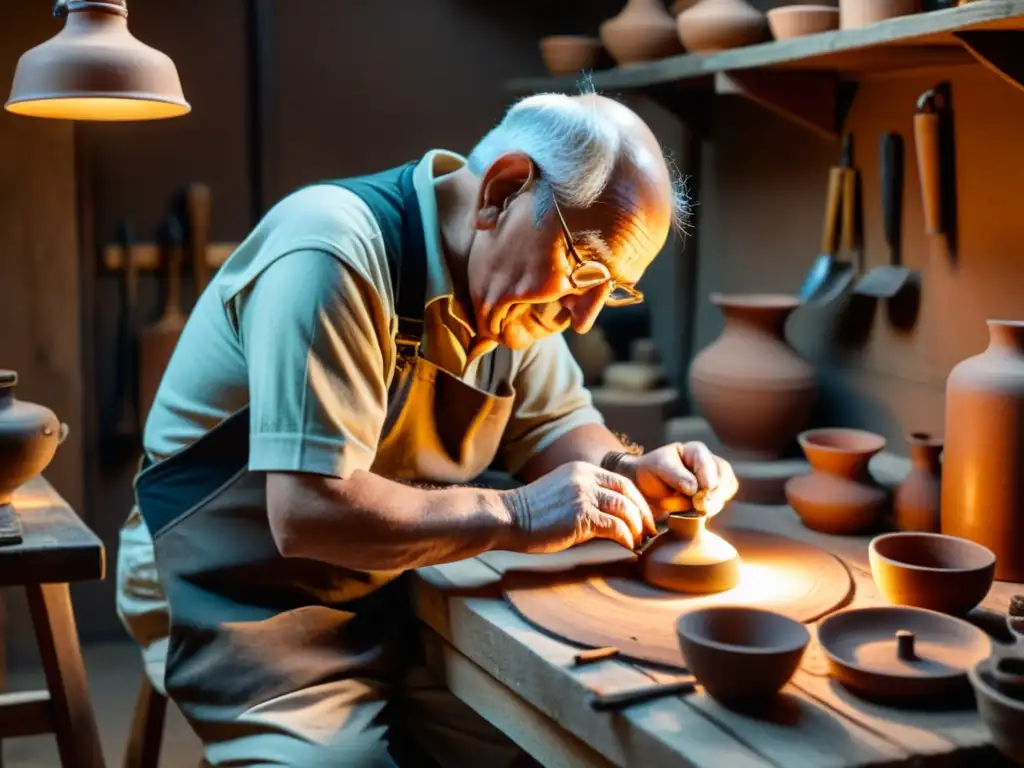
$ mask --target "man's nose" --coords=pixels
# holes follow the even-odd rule
[[[577,333],[586,333],[591,329],[611,290],[611,286],[607,283],[594,287],[584,293],[569,295],[563,299],[563,305],[570,314],[572,328]]]

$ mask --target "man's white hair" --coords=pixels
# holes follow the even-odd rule
[[[469,168],[479,176],[501,155],[508,152],[523,152],[535,162],[541,174],[535,198],[535,224],[539,225],[551,208],[553,198],[567,206],[585,209],[594,204],[604,192],[620,159],[641,151],[640,147],[611,120],[591,103],[559,93],[544,93],[523,98],[510,108],[502,120],[477,144],[468,157]],[[691,204],[686,184],[669,158],[665,156],[673,191],[673,225],[678,232],[685,233],[691,211]],[[584,84],[583,93],[592,93],[593,89]]]

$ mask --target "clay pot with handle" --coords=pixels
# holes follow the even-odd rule
[[[51,410],[43,406],[15,399],[15,390],[18,380],[17,372],[9,370],[0,370],[0,511],[11,505],[14,491],[44,471],[52,460],[58,447],[66,437],[68,429]]]

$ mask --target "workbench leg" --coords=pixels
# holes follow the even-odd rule
[[[40,584],[25,587],[48,689],[53,703],[56,738],[61,762],[64,768],[105,768],[98,730],[89,696],[81,650],[67,584]]]
[[[144,671],[134,712],[129,743],[122,768],[158,768],[168,699],[153,688],[148,676]]]

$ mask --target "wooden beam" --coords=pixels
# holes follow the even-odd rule
[[[817,134],[830,139],[838,138],[842,130],[842,119],[839,95],[839,78],[836,74],[775,70],[751,70],[740,72],[720,73],[715,76],[715,93],[721,95],[733,94],[742,96]]]
[[[1014,30],[993,30],[989,31],[962,31],[953,34],[973,57],[1017,89],[1024,90],[1024,31]]]

